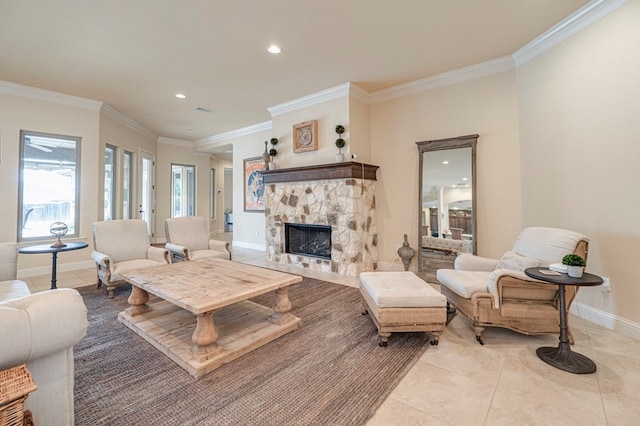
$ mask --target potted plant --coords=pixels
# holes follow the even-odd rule
[[[562,260],[562,264],[567,265],[567,272],[569,277],[580,278],[582,277],[586,263],[584,259],[580,256],[575,254],[566,254]]]
[[[275,169],[275,165],[274,158],[277,154],[277,150],[275,148],[278,142],[278,138],[271,138],[270,141],[272,147],[269,151],[270,160],[268,164],[268,168],[269,170],[273,170]]]
[[[342,137],[342,135],[345,131],[345,127],[341,125],[337,125],[335,129],[336,132],[339,136],[335,143],[336,146],[339,150],[337,154],[336,155],[336,162],[343,162],[344,160],[344,155],[341,151],[341,149],[345,146],[346,142],[345,141]]]

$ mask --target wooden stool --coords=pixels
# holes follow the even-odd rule
[[[423,331],[431,334],[431,345],[437,345],[439,337],[445,329],[447,317],[446,308],[447,298],[411,272],[365,272],[360,274],[360,290],[364,307],[363,315],[369,313],[377,328],[380,339],[379,346],[387,346],[388,339],[392,332],[416,332]]]

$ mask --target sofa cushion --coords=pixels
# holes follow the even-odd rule
[[[26,283],[22,281],[18,280],[9,280],[0,282],[0,301],[5,301],[22,297],[30,295],[31,293]]]
[[[538,259],[520,255],[516,253],[511,251],[507,251],[500,260],[496,269],[506,269],[519,271],[523,271],[528,268],[532,267],[536,267],[540,266],[541,261]]]
[[[446,269],[439,269],[436,276],[438,281],[452,291],[462,297],[469,298],[476,292],[488,293],[487,283],[491,272],[485,271],[469,271]]]
[[[390,271],[392,272],[364,272],[360,274],[360,285],[363,290],[367,292],[375,304],[380,308],[395,307],[442,307],[446,306],[446,298],[424,281],[413,273],[408,271],[400,272]]]

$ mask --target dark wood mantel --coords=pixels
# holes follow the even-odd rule
[[[262,172],[264,184],[284,182],[311,181],[329,179],[358,178],[362,178],[370,180],[376,180],[376,172],[379,166],[365,164],[357,162],[343,162],[336,163],[279,169],[273,170],[266,170]]]

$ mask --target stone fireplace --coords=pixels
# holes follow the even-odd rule
[[[327,272],[334,272],[342,275],[355,276],[364,271],[374,271],[377,267],[377,232],[375,210],[375,183],[377,166],[353,162],[331,164],[264,171],[265,193],[266,260]],[[292,231],[297,243],[304,247],[291,247]]]

